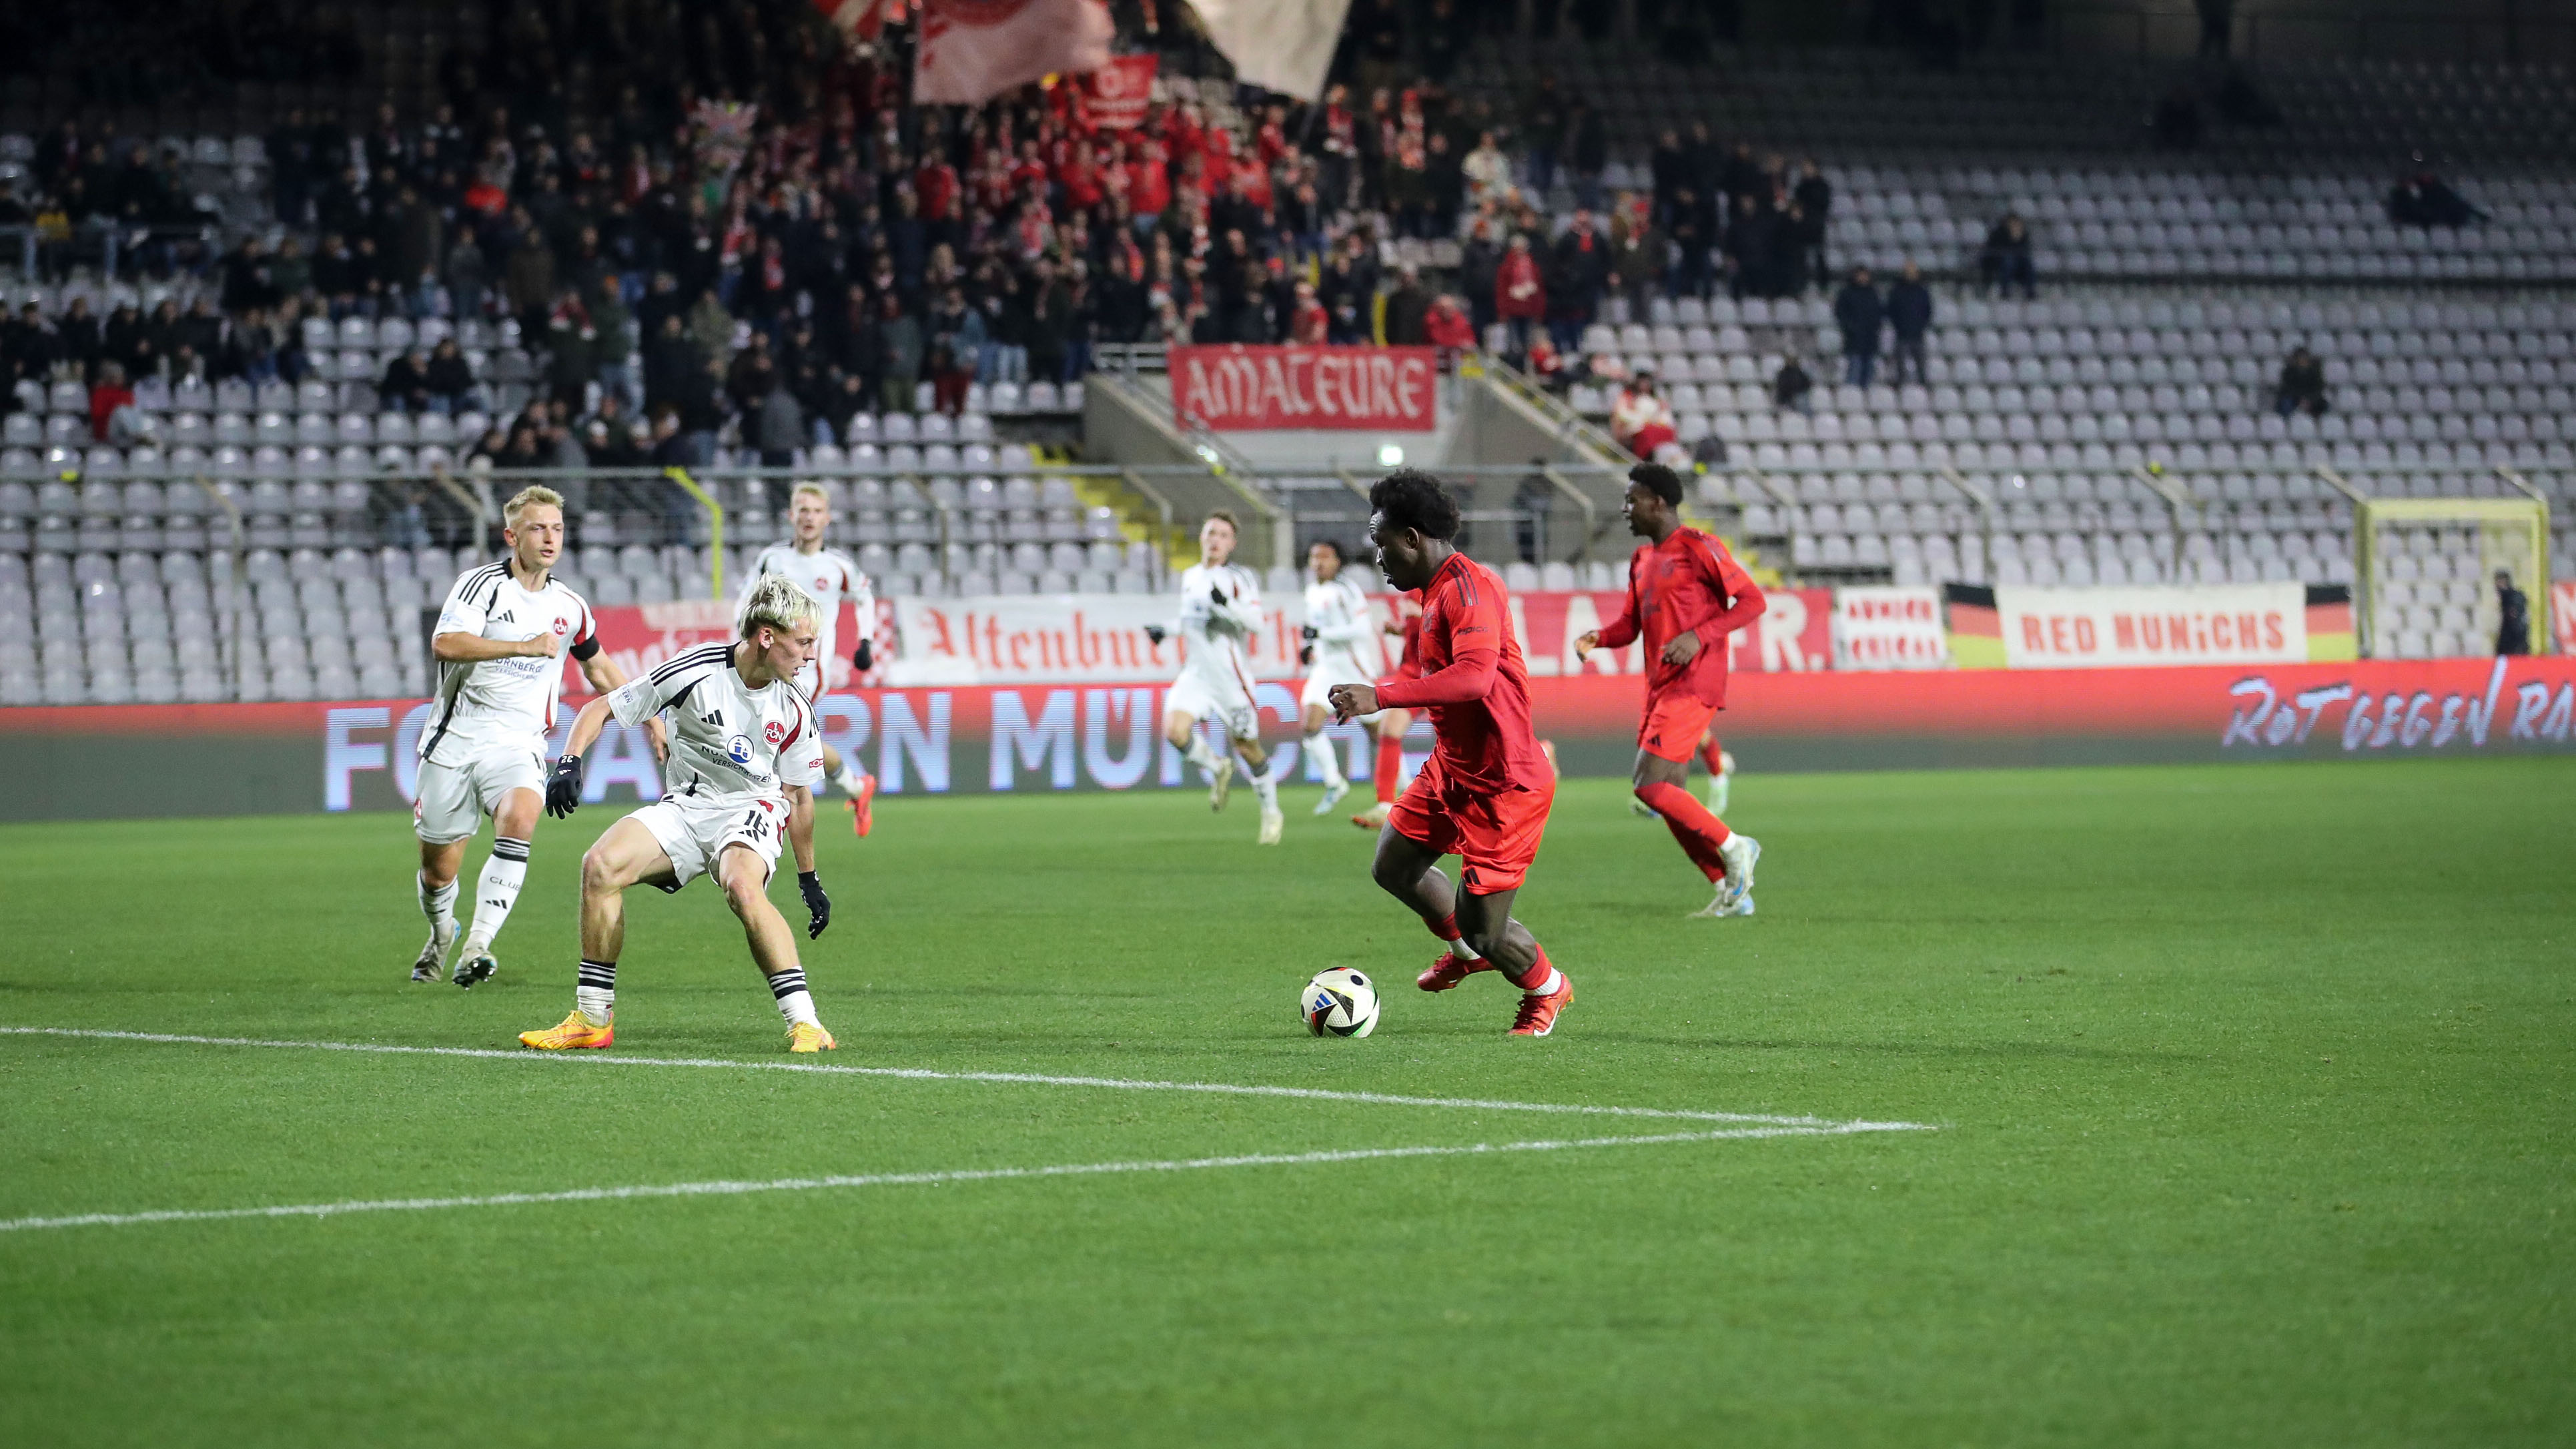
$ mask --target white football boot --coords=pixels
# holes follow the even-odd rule
[[[1216,769],[1210,773],[1209,799],[1211,811],[1222,811],[1227,802],[1236,766],[1232,756],[1220,758]]]
[[[1753,887],[1755,867],[1762,849],[1757,839],[1741,833],[1733,833],[1719,849],[1726,871],[1721,898],[1731,906],[1739,899],[1748,897]]]
[[[1261,811],[1257,844],[1264,845],[1275,845],[1280,843],[1284,826],[1284,814],[1275,807]]]
[[[446,956],[455,943],[458,933],[457,929],[452,923],[444,934],[434,931],[422,948],[411,971],[411,981],[416,982],[435,982],[440,979]]]
[[[1347,794],[1349,790],[1349,783],[1345,781],[1328,785],[1322,798],[1311,813],[1319,817],[1330,813]]]

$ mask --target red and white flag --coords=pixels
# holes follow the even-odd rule
[[[848,39],[863,42],[875,40],[881,30],[884,18],[884,0],[813,0],[816,9]]]
[[[1191,0],[1211,41],[1235,66],[1239,80],[1276,92],[1308,100],[1320,99],[1335,47],[1350,8],[1350,0]]]
[[[1158,53],[1119,56],[1083,79],[1087,113],[1095,126],[1103,130],[1131,130],[1143,125],[1159,63]]]
[[[1051,74],[1091,72],[1109,63],[1113,24],[1104,0],[923,0],[914,81],[914,101],[924,103],[976,104]]]

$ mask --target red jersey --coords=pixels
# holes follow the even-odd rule
[[[1697,530],[1682,526],[1660,544],[1641,545],[1631,556],[1627,600],[1619,615],[1600,631],[1601,647],[1621,647],[1643,636],[1650,697],[1678,689],[1713,707],[1723,707],[1727,678],[1727,634],[1746,626],[1768,607],[1763,594],[1719,540]],[[1662,660],[1663,647],[1684,631],[1697,634],[1701,648],[1687,665],[1671,665]]]
[[[1379,686],[1376,700],[1382,707],[1425,708],[1436,732],[1435,760],[1449,780],[1480,792],[1552,789],[1554,774],[1534,735],[1524,660],[1511,628],[1505,589],[1496,573],[1454,551],[1425,588],[1419,639],[1420,677]]]
[[[1400,592],[1395,615],[1401,627],[1401,648],[1396,668],[1390,678],[1401,680],[1419,679],[1422,673],[1419,651],[1419,644],[1422,624],[1420,590]]]

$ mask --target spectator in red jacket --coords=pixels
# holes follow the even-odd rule
[[[1324,345],[1328,340],[1330,316],[1319,300],[1313,283],[1298,281],[1294,289],[1294,304],[1290,321],[1290,341],[1300,345]]]
[[[1531,328],[1546,318],[1547,296],[1542,274],[1525,233],[1515,233],[1496,276],[1496,313],[1510,331],[1510,350],[1514,356],[1526,355]]]
[[[1441,350],[1443,363],[1449,362],[1464,351],[1473,349],[1477,344],[1473,323],[1463,303],[1454,295],[1443,294],[1432,303],[1425,314],[1424,327],[1425,341]]]

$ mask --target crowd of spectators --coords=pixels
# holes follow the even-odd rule
[[[111,363],[137,388],[228,378],[303,380],[308,318],[470,319],[535,358],[530,400],[474,449],[492,460],[708,462],[719,447],[775,459],[840,435],[855,412],[962,409],[971,386],[1075,380],[1105,346],[1136,342],[1395,343],[1463,350],[1494,339],[1545,381],[1583,377],[1582,335],[1615,297],[1636,317],[1658,296],[1790,297],[1834,285],[1827,245],[1835,194],[1816,163],[1720,142],[1703,122],[1665,133],[1651,157],[1651,187],[1611,195],[1602,115],[1544,71],[1508,103],[1452,96],[1446,83],[1476,23],[1454,0],[1361,0],[1326,97],[1312,107],[1182,82],[1131,130],[1098,125],[1077,86],[1033,87],[979,108],[909,106],[904,33],[870,57],[844,53],[810,14],[700,46],[571,46],[607,105],[568,104],[542,16],[509,19],[509,86],[465,70],[427,116],[287,111],[265,138],[274,233],[246,235],[218,257],[157,256],[160,271],[193,264],[202,282],[193,305],[12,318],[0,343],[10,377],[99,382]],[[44,140],[33,175],[48,216],[165,217],[181,204],[173,160],[64,126]],[[373,390],[388,408],[454,413],[495,407],[497,392],[453,336],[386,359]],[[1987,250],[1997,285],[2030,287],[2029,239],[2009,217]],[[1454,240],[1458,266],[1437,285],[1379,243],[1410,238]],[[1921,329],[1896,309],[1897,355],[1920,367]]]

